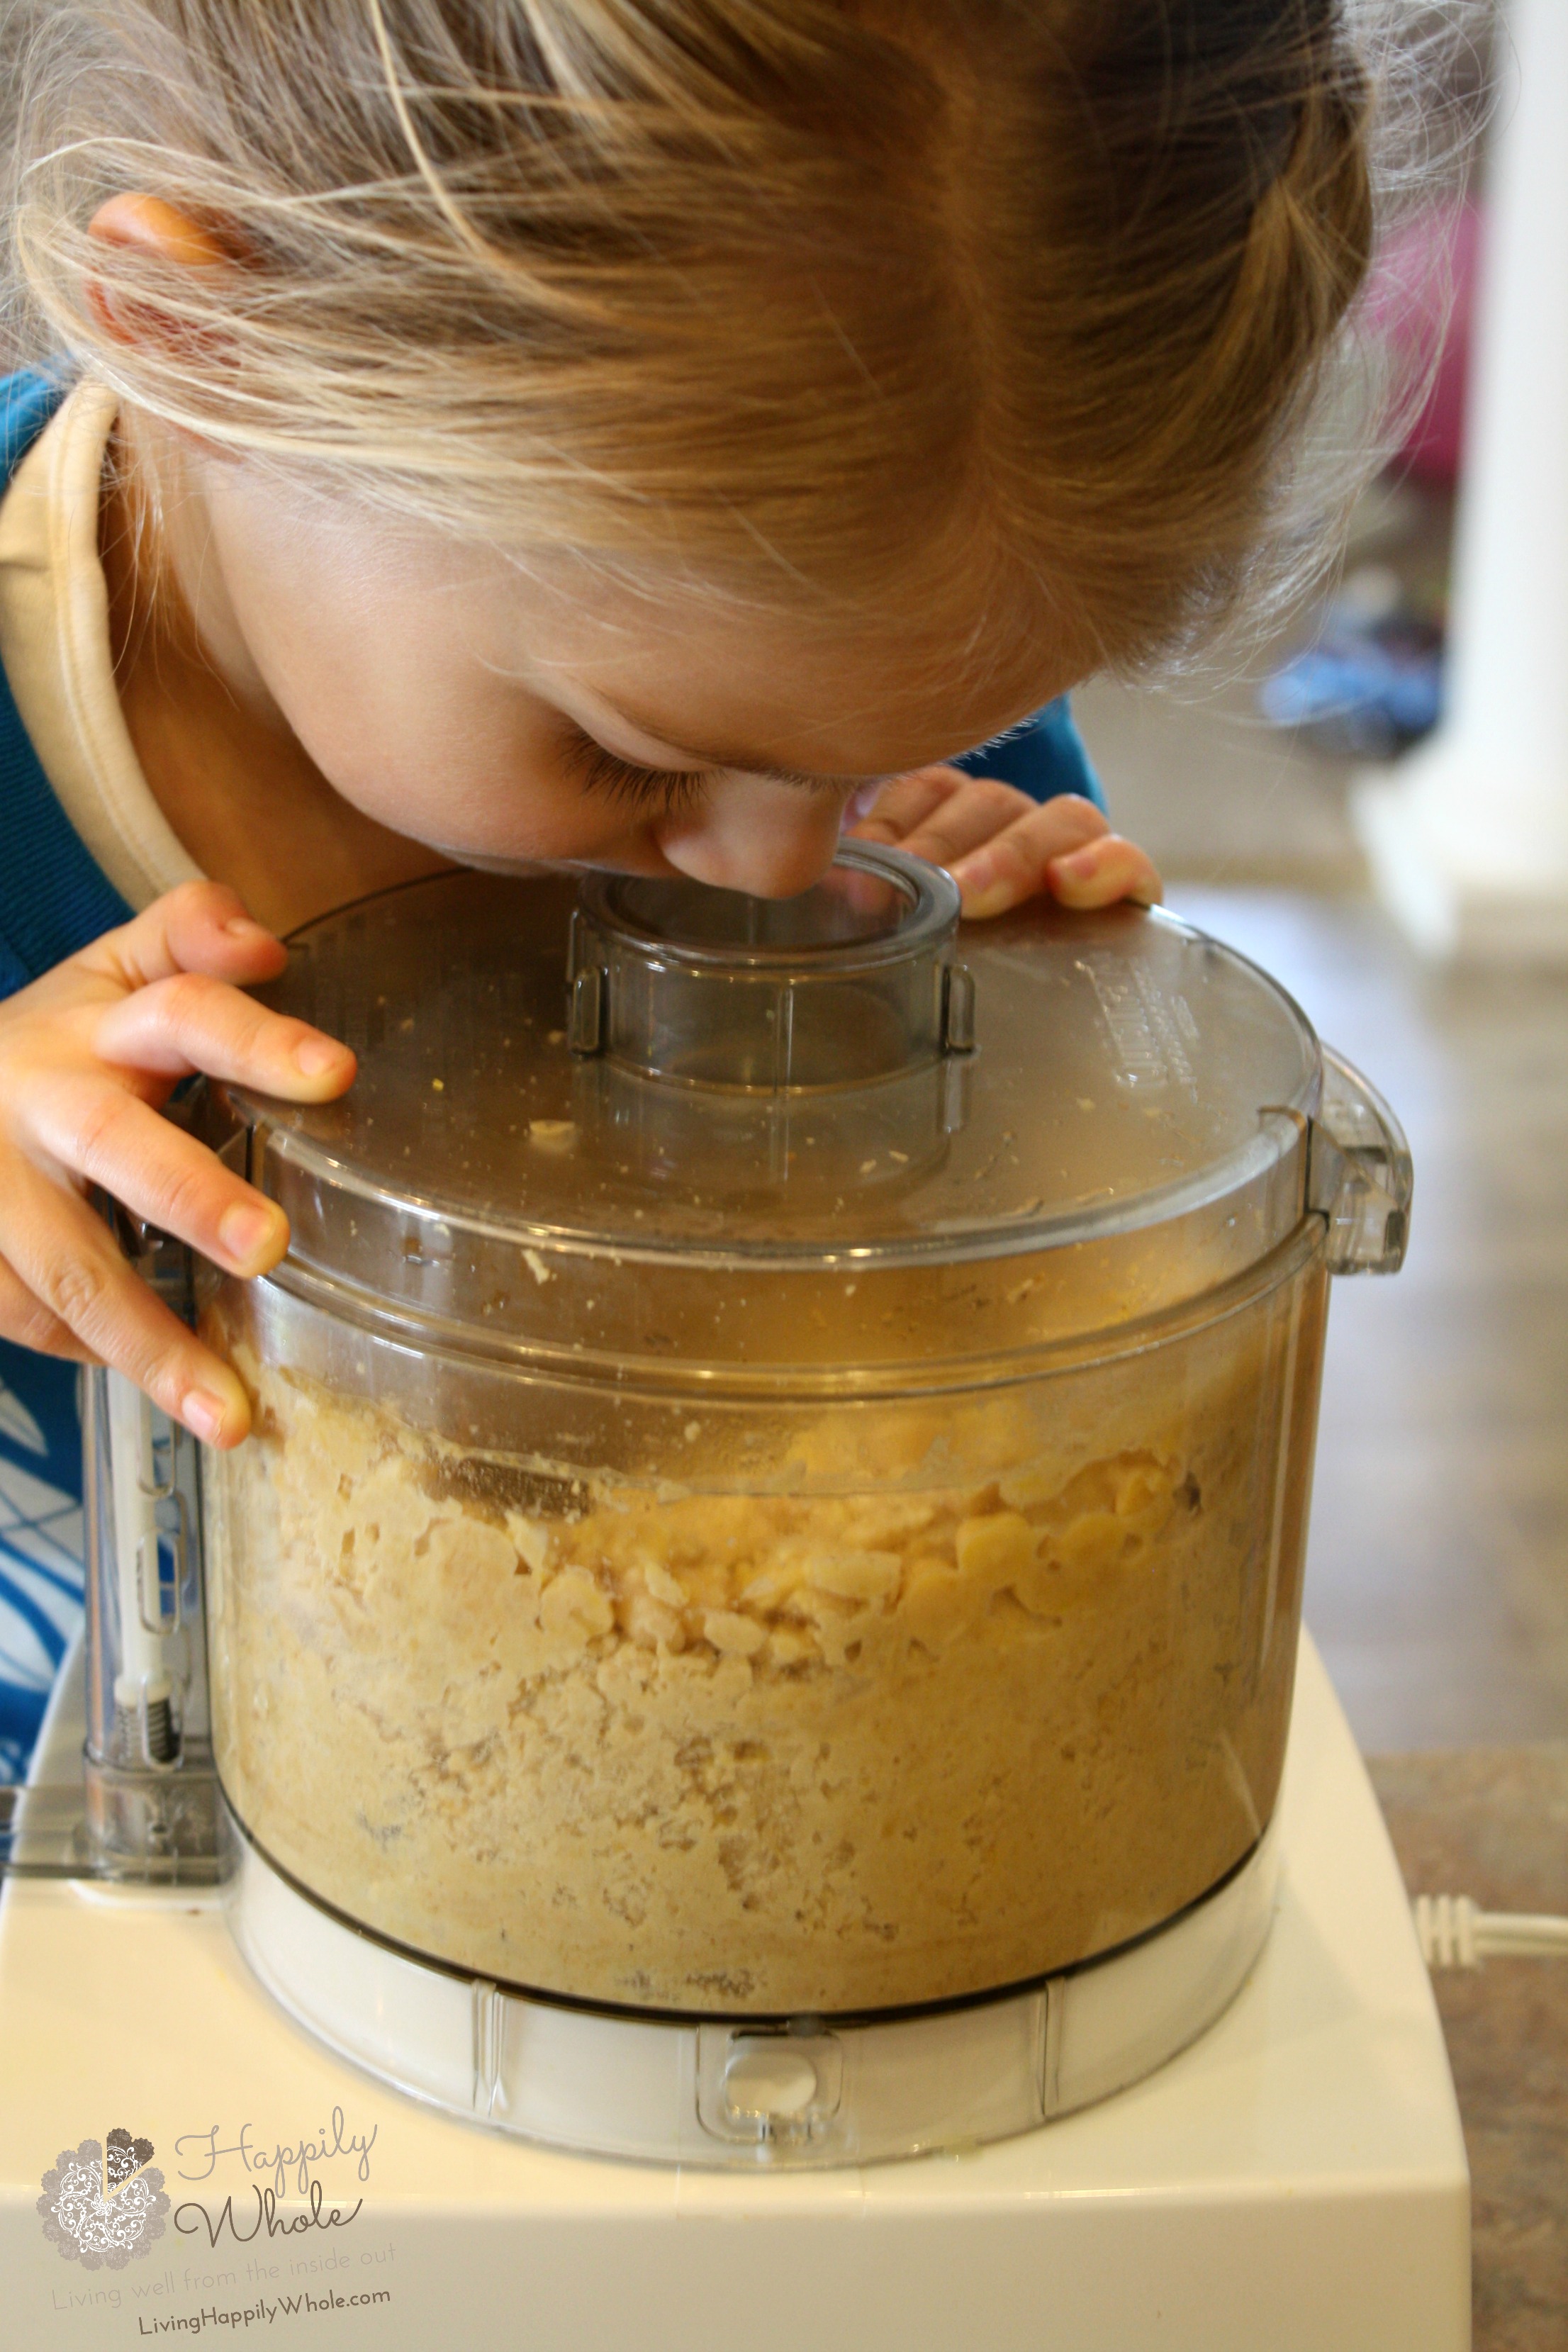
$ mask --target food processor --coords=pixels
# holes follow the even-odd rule
[[[812,2239],[840,2180],[892,2179],[895,2158],[1052,2166],[1076,2110],[1110,2118],[1195,2062],[1256,1991],[1281,1893],[1281,1792],[1300,1639],[1300,1579],[1330,1275],[1396,1269],[1405,1246],[1410,1160],[1393,1115],[1257,968],[1167,914],[1126,907],[1079,916],[1041,904],[962,931],[950,877],[899,852],[847,842],[822,884],[783,903],[644,877],[440,876],[308,925],[267,999],[350,1043],[360,1075],[342,1102],[304,1109],[212,1085],[188,1111],[198,1133],[289,1215],[288,1259],[247,1285],[128,1230],[142,1268],[234,1362],[254,1400],[254,1435],[231,1454],[205,1454],[110,1373],[89,1375],[90,1559],[84,1798],[40,1786],[16,1805],[8,1912],[69,1880],[94,1934],[126,1930],[127,1905],[218,1904],[251,1976],[345,2083],[375,2077],[529,2167],[721,2183]],[[1438,2226],[1453,2240],[1456,2126],[1429,2000],[1420,2013]]]

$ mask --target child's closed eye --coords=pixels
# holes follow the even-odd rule
[[[569,776],[584,789],[639,808],[655,807],[660,814],[685,813],[700,803],[715,775],[711,770],[681,771],[659,769],[630,761],[613,752],[586,733],[575,730],[563,741],[562,761]]]

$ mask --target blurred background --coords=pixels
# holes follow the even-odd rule
[[[1118,824],[1163,866],[1171,905],[1282,978],[1321,1033],[1367,1072],[1406,1125],[1416,1171],[1411,1246],[1400,1277],[1334,1286],[1306,1589],[1306,1614],[1363,1751],[1411,1893],[1464,1892],[1494,1909],[1568,1914],[1568,0],[1507,0],[1491,18],[1469,11],[1438,107],[1484,133],[1393,238],[1374,295],[1432,371],[1430,398],[1397,457],[1359,502],[1341,572],[1231,675],[1157,692],[1099,683],[1075,703]],[[1435,1979],[1472,2165],[1476,2352],[1554,2352],[1568,2341],[1568,1967],[1507,1958]],[[1413,26],[1442,14],[1410,0]]]
[[[1463,125],[1490,124],[1405,219],[1383,256],[1374,297],[1433,369],[1430,394],[1398,456],[1358,504],[1342,571],[1236,674],[1154,691],[1099,682],[1074,701],[1119,826],[1162,865],[1172,906],[1251,954],[1290,986],[1321,1032],[1364,1068],[1406,1124],[1417,1173],[1410,1256],[1399,1279],[1335,1287],[1307,1591],[1307,1614],[1363,1748],[1375,1752],[1568,1738],[1568,0],[1515,0],[1500,27],[1469,11],[1439,100]]]

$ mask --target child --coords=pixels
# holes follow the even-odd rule
[[[0,520],[0,797],[7,831],[0,918],[0,1334],[6,1445],[37,1505],[13,1588],[41,1654],[58,1654],[70,1591],[66,1360],[108,1360],[213,1445],[239,1443],[249,1419],[239,1381],[135,1279],[83,1195],[94,1184],[243,1276],[265,1272],[287,1246],[283,1216],[157,1113],[195,1071],[314,1101],[351,1084],[348,1052],[241,992],[282,967],[278,935],[338,902],[457,862],[606,864],[776,895],[802,889],[829,861],[843,823],[949,865],[977,917],[1045,888],[1073,907],[1159,895],[1153,869],[1079,792],[1039,803],[998,778],[1021,745],[975,756],[1091,671],[1194,642],[1247,588],[1302,422],[1367,259],[1371,229],[1364,76],[1333,0],[52,0],[22,15],[13,254],[36,345],[65,359],[0,386],[5,491]],[[37,1722],[37,1660],[7,1667],[13,1761]],[[1059,708],[1026,739],[1084,779]]]

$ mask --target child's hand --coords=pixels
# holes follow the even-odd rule
[[[1041,803],[999,781],[973,778],[954,768],[941,765],[896,779],[884,787],[867,816],[851,829],[854,837],[903,848],[949,870],[961,891],[966,918],[996,916],[1037,893],[1048,893],[1068,908],[1087,910],[1128,898],[1144,905],[1160,902],[1161,877],[1148,857],[1132,843],[1111,832],[1104,816],[1088,799],[1064,793]]]
[[[250,1408],[237,1376],[161,1304],[123,1258],[110,1232],[82,1195],[99,1184],[136,1214],[243,1278],[264,1273],[283,1256],[289,1239],[285,1214],[157,1111],[181,1080],[199,1071],[295,1101],[327,1101],[344,1091],[355,1072],[351,1051],[300,1022],[272,1013],[241,992],[242,984],[275,977],[286,961],[280,942],[250,919],[234,892],[212,883],[187,884],[0,1004],[0,1335],[45,1352],[116,1366],[203,1440],[227,1447],[247,1433]]]

